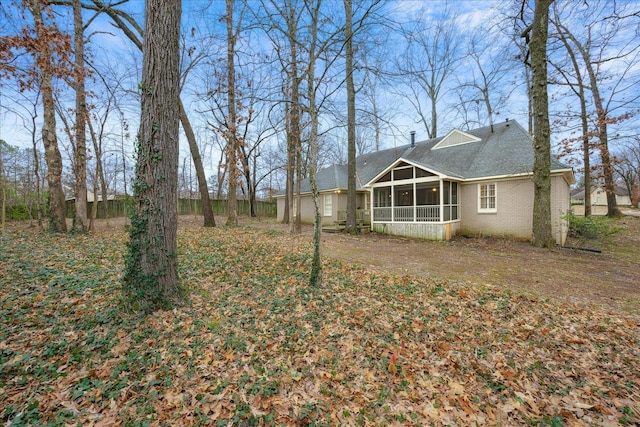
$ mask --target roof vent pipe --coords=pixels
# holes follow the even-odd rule
[[[506,118],[506,126],[509,126],[509,118]]]
[[[411,131],[410,133],[411,139],[411,147],[414,148],[415,146],[415,136],[416,132],[415,131]]]

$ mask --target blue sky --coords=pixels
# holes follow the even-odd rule
[[[504,16],[516,7],[515,2],[482,0],[470,1],[421,1],[399,0],[384,2],[383,7],[385,16],[396,22],[407,22],[419,15],[431,24],[456,19],[459,35],[467,37],[479,28],[482,35],[479,40],[488,40],[496,35],[499,25],[507,25]],[[87,32],[91,37],[88,47],[98,68],[111,70],[107,76],[130,75],[119,82],[125,90],[118,98],[125,118],[129,126],[128,147],[132,149],[138,111],[135,93],[139,79],[140,53],[104,16],[93,21]],[[389,108],[390,125],[383,142],[387,147],[406,143],[412,130],[417,131],[417,140],[426,139],[426,131],[407,101],[399,92],[402,85],[390,87],[388,82],[375,89],[382,105]],[[5,80],[0,87],[0,137],[13,145],[29,147],[31,143],[27,109],[33,108],[27,100],[16,92],[15,86]],[[188,46],[196,47],[196,51],[204,46],[198,38],[212,30],[219,34],[223,33],[225,25],[217,20],[224,10],[224,1],[184,0],[183,5],[183,28]],[[521,76],[523,68],[514,67],[504,79],[501,89],[509,94],[507,101],[497,111],[494,121],[517,120],[526,128],[527,118],[527,98]],[[440,102],[441,118],[438,135],[442,135],[462,123],[459,114],[452,113],[456,106],[455,86],[469,80],[471,74],[468,63],[461,63]],[[196,100],[195,95],[203,92],[203,80],[195,79],[212,73],[212,69],[200,68],[187,85],[184,95],[190,108],[196,131],[204,139],[212,138],[206,127],[206,118],[199,113],[207,106]],[[514,58],[513,44],[496,42],[482,55],[482,60],[498,61]],[[574,98],[564,95],[565,89],[550,87],[551,109],[560,111],[576,105]],[[397,34],[390,32],[386,36],[386,56],[382,59],[387,65],[391,64],[394,56],[403,51],[403,43]],[[0,33],[6,34],[16,30],[15,25],[19,25],[18,11],[4,4],[3,9],[14,17],[0,24]],[[133,0],[122,7],[135,16],[142,25],[143,0]],[[114,140],[122,139],[122,116],[113,115],[109,131]],[[257,31],[251,39],[251,47],[260,46],[269,55],[269,40]],[[610,61],[601,67],[610,69],[613,74],[626,66],[620,61]],[[58,22],[70,25],[70,10],[59,9]],[[568,132],[556,126],[552,138],[556,143]],[[640,76],[640,60],[627,73]],[[215,162],[218,155],[213,147],[208,147],[211,154],[210,165]],[[338,9],[342,2],[334,0],[325,4]],[[630,1],[624,4],[638,10],[640,2]],[[630,33],[627,42],[638,44],[637,37]],[[66,137],[60,129],[58,133],[62,146]],[[331,126],[332,116],[326,116],[325,125]],[[101,84],[95,84],[96,93],[102,93]],[[103,107],[100,100],[96,100],[97,112]],[[345,92],[340,88],[334,96],[338,98]],[[187,146],[185,142],[181,153],[188,155]],[[364,96],[358,95],[357,102],[364,103]],[[630,126],[625,126],[620,132],[630,132]],[[107,77],[114,86],[117,78]],[[190,28],[195,28],[195,38],[191,36]],[[339,140],[341,134],[337,132],[332,137]],[[638,111],[637,103],[629,107]],[[630,86],[629,92],[640,90]],[[17,111],[27,118],[18,116],[13,112]],[[518,85],[512,87],[513,81],[519,81]],[[464,43],[459,49],[467,49]],[[211,8],[204,10],[211,3]]]

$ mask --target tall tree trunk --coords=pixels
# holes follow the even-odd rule
[[[310,117],[310,132],[309,136],[310,152],[310,163],[309,180],[314,211],[313,254],[309,281],[310,285],[316,287],[322,284],[321,234],[322,225],[320,212],[318,187],[316,178],[318,158],[318,113],[316,103],[315,68],[318,31],[318,17],[321,4],[321,0],[316,1],[314,7],[310,7],[311,19],[310,27],[311,35],[311,42],[309,48],[309,53],[307,75],[307,85],[308,113]]]
[[[547,46],[549,6],[552,0],[536,0],[532,29],[531,40],[529,44],[531,55],[532,81],[532,92],[534,116],[534,168],[533,172],[534,190],[533,225],[532,244],[539,247],[553,247],[555,240],[552,233],[550,201],[551,193],[550,158],[550,129],[548,109],[547,76]]]
[[[76,93],[75,108],[76,123],[75,124],[75,149],[74,153],[75,185],[75,215],[73,220],[72,231],[83,233],[88,230],[87,209],[87,190],[86,181],[87,167],[86,144],[86,118],[87,112],[85,82],[84,46],[83,31],[82,8],[80,0],[73,0],[74,32],[75,75],[74,88]],[[94,204],[97,198],[94,193]]]
[[[36,33],[39,40],[45,41],[42,45],[42,49],[37,58],[38,67],[41,72],[41,87],[43,106],[43,114],[42,137],[45,150],[45,159],[48,168],[46,177],[49,191],[50,232],[67,232],[65,197],[62,185],[62,158],[59,150],[56,132],[56,126],[55,109],[53,93],[53,74],[51,60],[52,54],[46,41],[46,34],[48,30],[45,26],[39,0],[30,0],[29,8],[34,18]]]
[[[622,216],[617,204],[615,191],[614,170],[608,144],[608,115],[606,110],[604,109],[602,99],[600,95],[597,81],[594,71],[590,64],[586,67],[590,78],[591,91],[592,89],[598,120],[598,132],[599,142],[598,146],[601,156],[601,160],[603,171],[607,201],[607,216],[613,218]]]
[[[252,218],[256,218],[255,207],[255,188],[253,184],[251,175],[251,171],[247,165],[243,165],[243,172],[244,176],[247,186],[247,193],[249,204],[250,215]],[[243,164],[248,161],[245,154],[243,152],[242,159]]]
[[[198,178],[199,187],[203,203],[204,227],[215,226],[215,219],[213,215],[213,209],[204,208],[205,199],[209,199],[209,205],[211,205],[206,180],[199,150],[194,151],[193,147],[197,148],[197,144],[191,145],[196,140],[194,135],[192,139],[188,134],[187,137],[197,174]],[[97,0],[93,1],[114,20],[116,26],[121,29],[126,36],[142,51],[143,46],[139,37],[127,26],[121,16],[126,16],[126,21],[132,23],[140,36],[144,35],[142,29],[135,25],[135,20],[119,11],[117,14],[112,7],[105,5]],[[193,135],[192,127],[189,120],[188,116],[184,110],[184,107],[179,97],[180,109],[180,120],[187,134],[186,128],[191,129],[191,134]],[[125,194],[127,190],[126,165],[124,149],[122,149],[123,170]],[[220,199],[220,183],[219,185],[217,199]],[[198,169],[203,170],[202,180]]]
[[[0,138],[0,183],[2,190],[2,194],[1,201],[2,205],[1,216],[1,229],[3,232],[5,228],[6,214],[6,181],[4,170],[3,157],[2,148],[3,150],[4,141]]]
[[[204,224],[205,227],[215,227],[215,219],[211,202],[202,160],[193,130],[181,100],[179,99],[180,118],[189,146],[194,165],[196,170],[197,180],[203,208]]]
[[[302,228],[301,221],[301,199],[300,188],[302,177],[302,156],[300,126],[301,115],[300,100],[300,77],[298,76],[297,23],[295,16],[296,11],[294,5],[289,3],[288,8],[287,25],[290,48],[290,79],[291,83],[288,113],[289,128],[287,137],[290,145],[290,152],[289,152],[291,163],[289,166],[291,171],[291,183],[292,199],[290,203],[292,208],[295,199],[296,208],[290,226],[291,233],[301,233]]]
[[[256,207],[257,189],[258,184],[257,179],[257,155],[253,155],[253,165],[252,172],[253,176],[251,185],[250,196],[250,203],[251,217],[257,217]]]
[[[180,71],[179,66],[179,45],[181,0],[146,0],[145,5],[145,31],[141,91],[141,112],[134,190],[136,208],[131,220],[130,238],[124,278],[124,290],[134,308],[149,311],[168,307],[185,299],[185,292],[178,283],[177,262],[177,187],[179,156],[179,121],[180,113],[178,104]]]
[[[108,198],[108,194],[103,164],[102,145],[93,127],[91,120],[87,119],[87,124],[89,128],[89,131],[94,149],[96,165],[94,187],[94,201],[91,216],[93,221],[97,216],[98,206],[102,207],[104,219],[109,219]],[[99,204],[97,199],[98,181],[100,183],[101,201]],[[125,189],[126,187],[126,180],[125,182]]]
[[[227,165],[224,161],[226,156],[225,155],[226,147],[220,154],[220,158],[218,163],[217,176],[217,183],[216,200],[222,200],[224,186],[224,182],[226,178],[227,169]]]
[[[36,118],[34,114],[31,119],[32,119],[32,128],[31,136],[32,148],[32,152],[34,160],[34,172],[36,187],[37,216],[38,228],[41,232],[43,229],[43,224],[42,220],[44,215],[41,197],[40,161],[38,154],[36,132]]]
[[[98,201],[96,196],[98,193],[98,178],[97,173],[94,173],[92,190],[94,195],[94,199],[91,206],[91,210],[88,214],[88,231],[95,231],[95,221],[97,217]]]
[[[558,32],[557,36],[563,44],[572,63],[576,80],[575,84],[572,84],[570,80],[565,77],[568,84],[579,99],[582,134],[582,142],[584,173],[584,187],[585,191],[584,202],[584,216],[587,217],[591,216],[591,181],[590,150],[589,135],[588,120],[585,91],[585,87],[580,66],[577,60],[574,50],[568,40],[564,31],[558,20],[557,14],[553,22]],[[564,75],[564,71],[556,67]]]
[[[227,86],[228,104],[227,127],[227,160],[229,176],[228,185],[228,214],[226,226],[234,226],[238,224],[237,211],[237,197],[238,169],[237,160],[238,144],[236,127],[237,123],[235,89],[235,36],[233,26],[233,8],[234,0],[226,0],[226,18],[227,40]]]
[[[352,10],[352,0],[344,0],[345,20],[345,27],[344,29],[346,49],[345,61],[346,73],[347,109],[347,199],[346,225],[345,232],[352,234],[358,233],[357,224],[356,211],[357,207],[356,180],[356,128],[355,105],[355,90],[353,74],[354,69],[353,60],[353,34],[352,25],[353,21]]]
[[[1,229],[3,232],[5,228],[6,214],[6,184],[4,181],[4,176],[1,176],[2,180],[2,202],[1,223]]]
[[[257,216],[255,210],[255,202],[256,200],[254,179],[255,177],[255,169],[253,171],[253,179],[252,176],[252,170],[249,163],[250,159],[250,150],[248,153],[246,148],[246,144],[242,143],[239,148],[240,161],[242,165],[242,171],[247,187],[247,194],[249,202],[249,211],[250,217],[254,218]],[[255,168],[255,157],[254,155],[254,163],[253,167]],[[243,143],[245,140],[243,137]]]
[[[295,146],[293,142],[293,138],[291,132],[291,107],[290,84],[287,90],[287,95],[288,101],[286,107],[285,121],[287,146],[286,180],[285,187],[285,194],[284,209],[282,221],[283,224],[289,224],[289,232],[293,232],[292,210],[293,204],[293,189],[295,169]]]

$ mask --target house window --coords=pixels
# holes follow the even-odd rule
[[[488,183],[486,184],[478,184],[478,192],[479,196],[478,201],[478,213],[493,213],[497,212],[496,183]]]
[[[332,216],[333,212],[332,205],[332,201],[333,195],[331,194],[324,194],[323,197],[323,215],[326,216]]]

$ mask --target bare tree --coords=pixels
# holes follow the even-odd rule
[[[534,167],[533,171],[534,191],[533,225],[532,230],[532,244],[539,247],[551,247],[556,243],[552,233],[551,214],[551,188],[550,165],[551,155],[547,84],[547,45],[549,18],[549,6],[553,0],[536,0],[533,21],[523,34],[527,38],[530,52],[532,76],[532,91],[534,118]]]
[[[185,290],[178,284],[177,261],[177,174],[178,168],[179,108],[178,103],[180,79],[179,48],[181,0],[146,0],[145,5],[145,34],[143,52],[143,70],[141,88],[142,110],[140,122],[134,191],[136,207],[132,220],[124,280],[124,290],[134,307],[147,311],[154,311],[182,301],[186,298]]]
[[[188,116],[181,99],[178,99],[180,110],[180,120],[183,126],[196,171],[201,198],[203,203],[204,227],[215,226],[215,220],[210,201],[203,164],[198,145]],[[105,3],[100,0],[92,0],[93,4],[83,4],[83,7],[94,10],[100,11],[105,13],[112,19],[114,23],[138,49],[142,50],[143,44],[141,40],[143,36],[143,30],[133,17],[125,12]],[[184,79],[187,73],[183,74]]]
[[[516,55],[509,55],[510,43],[503,43],[500,38],[486,34],[484,26],[481,31],[472,34],[468,43],[467,52],[463,59],[467,72],[458,78],[459,84],[456,90],[459,98],[458,108],[467,127],[472,128],[488,125],[492,127],[501,109],[506,106],[507,101],[516,84],[508,79],[513,73],[517,63],[513,60]]]
[[[49,192],[50,232],[67,232],[65,197],[62,185],[62,159],[58,145],[56,131],[53,80],[56,75],[63,75],[67,72],[63,61],[66,61],[66,54],[70,49],[68,38],[59,32],[55,25],[45,23],[42,5],[40,0],[29,0],[27,6],[33,17],[35,29],[35,36],[32,40],[37,67],[40,73],[40,89],[42,94],[43,110],[43,116],[42,137],[45,149],[45,158],[48,166],[47,177]],[[61,61],[56,61],[59,57],[63,57]],[[54,55],[58,57],[54,59]]]
[[[84,32],[81,4],[80,0],[73,0],[75,73],[72,85],[76,93],[75,110],[75,128],[74,163],[75,185],[75,214],[73,220],[72,231],[83,233],[88,230],[87,207],[87,176],[86,122],[87,110],[85,81]]]
[[[346,226],[344,231],[353,235],[358,232],[356,219],[356,122],[354,74],[353,53],[353,21],[352,0],[344,0],[345,20],[344,36],[345,38],[345,58],[347,113],[347,204]]]
[[[631,198],[631,203],[635,205],[639,201],[634,199],[634,186],[640,186],[640,137],[636,136],[631,138],[618,154],[616,156],[616,162],[614,162],[614,168],[616,173],[620,178],[624,184]]]
[[[310,15],[310,33],[311,37],[308,49],[307,88],[308,107],[307,111],[310,117],[310,132],[309,136],[310,156],[310,165],[309,180],[314,210],[313,254],[309,282],[311,286],[320,286],[322,282],[321,237],[321,220],[319,204],[319,195],[316,177],[317,169],[318,143],[318,133],[319,123],[318,112],[316,104],[316,67],[319,17],[321,4],[321,0],[305,2]]]
[[[401,57],[397,59],[395,65],[398,71],[398,76],[403,83],[401,95],[405,97],[413,106],[427,133],[428,138],[434,138],[438,136],[438,112],[439,104],[447,89],[447,84],[453,75],[460,58],[460,40],[455,14],[449,10],[442,13],[449,18],[434,22],[424,11],[411,26],[404,26],[402,32],[407,47]]]
[[[227,196],[228,206],[227,208],[228,212],[226,226],[237,225],[238,221],[237,214],[237,189],[239,174],[237,159],[240,141],[238,139],[237,131],[236,86],[235,52],[236,42],[238,37],[239,25],[234,26],[234,0],[226,0],[226,14],[225,18],[227,42],[227,54],[226,58],[227,74],[226,88],[227,96],[226,136],[227,142],[226,152],[228,177],[228,192]]]
[[[602,20],[618,19],[614,16],[609,16],[609,9],[604,7],[604,16],[597,14],[588,23],[583,33],[579,34],[571,30],[567,24],[558,18],[555,23],[557,29],[580,57],[588,82],[585,86],[591,94],[595,113],[595,133],[598,139],[597,147],[600,153],[602,172],[605,184],[609,217],[616,217],[621,215],[617,205],[615,191],[614,164],[609,145],[609,126],[629,117],[631,113],[628,109],[632,102],[639,99],[636,91],[631,99],[617,99],[625,93],[629,93],[629,88],[635,87],[638,79],[628,78],[634,71],[640,55],[640,44],[637,39],[631,42],[625,41],[619,45],[614,44],[618,31],[633,30],[633,28],[626,28],[622,21],[617,21],[612,25],[602,24]],[[607,72],[607,64],[615,60],[619,71],[615,80],[609,84],[612,78]],[[607,97],[604,93],[604,82],[610,89]],[[585,19],[581,18],[579,22],[583,23]],[[598,11],[599,7],[592,10]]]
[[[583,159],[585,199],[584,200],[584,213],[585,217],[591,216],[591,176],[590,153],[590,135],[588,123],[588,115],[585,91],[586,87],[583,80],[581,68],[573,48],[566,36],[562,31],[558,31],[557,36],[563,45],[570,60],[573,73],[572,75],[561,66],[552,61],[550,63],[562,77],[564,81],[578,98],[580,106],[580,121],[582,134],[581,136]],[[555,13],[552,21],[556,29],[559,30],[560,23],[558,14]]]

